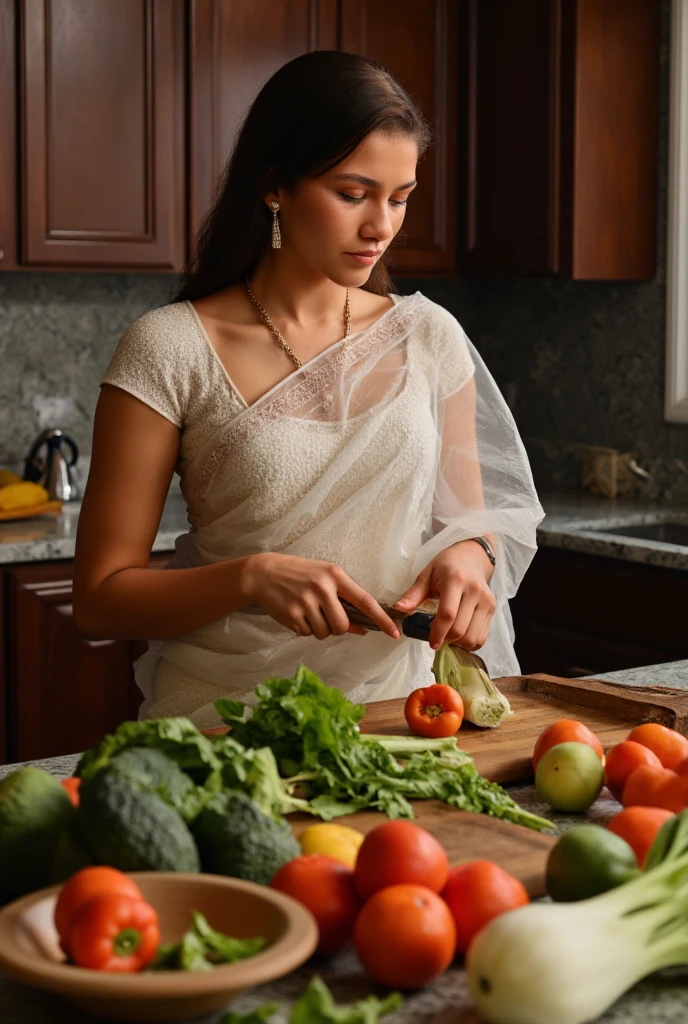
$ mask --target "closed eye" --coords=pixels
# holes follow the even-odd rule
[[[338,192],[342,199],[350,203],[358,204],[364,201],[366,197],[354,197],[342,192]],[[402,201],[390,199],[389,201],[391,205],[399,207],[407,205],[407,200]]]

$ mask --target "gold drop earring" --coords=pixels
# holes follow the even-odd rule
[[[273,200],[270,205],[273,212],[272,235],[272,248],[277,249],[281,248],[281,235],[278,217],[278,212],[280,209],[280,204]]]

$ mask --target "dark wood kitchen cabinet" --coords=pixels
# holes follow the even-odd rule
[[[461,267],[467,273],[475,272],[556,275],[578,279],[651,279],[655,276],[660,54],[660,5],[658,0],[495,0],[464,0],[459,34],[462,48],[462,78]]]
[[[510,603],[516,635],[516,651],[523,673],[542,672],[568,677],[591,675],[688,658],[688,572],[540,546],[515,598]]]
[[[184,262],[185,248],[184,83],[184,0],[99,0],[95,3],[78,0],[21,0],[20,9],[19,132],[21,155],[21,263],[27,267],[176,269]]]
[[[246,109],[270,75],[293,57],[317,49],[338,49],[360,53],[385,64],[407,90],[419,99],[426,117],[438,124],[437,142],[418,168],[418,185],[408,209],[401,238],[394,248],[393,273],[438,275],[456,269],[456,167],[457,0],[315,0],[286,0],[278,5],[272,0],[192,0],[190,35],[190,227],[192,238],[204,214]]]
[[[282,64],[314,49],[338,49],[338,0],[249,0],[191,0],[189,33],[189,215],[192,241],[211,200],[216,182],[225,164],[244,114],[264,83]]]
[[[123,721],[136,718],[142,695],[134,683],[132,664],[147,647],[141,642],[109,641],[88,641],[79,634],[73,620],[71,600],[73,561],[7,566],[3,572],[3,597],[6,649],[3,667],[7,715],[5,761],[10,763],[79,752],[93,745]],[[170,555],[154,555],[150,565],[161,567],[169,560]]]
[[[16,150],[17,130],[16,107],[16,49],[15,0],[0,0],[0,272],[17,268],[17,234],[16,195],[17,183],[16,166],[17,154]]]
[[[341,0],[341,48],[381,62],[410,94],[418,100],[424,115],[435,128],[435,142],[418,165],[418,185],[410,201],[402,230],[394,243],[392,272],[418,276],[440,276],[457,272],[457,142],[458,0]]]

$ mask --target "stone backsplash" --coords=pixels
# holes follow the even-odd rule
[[[644,494],[688,501],[688,425],[666,423],[663,416],[665,357],[666,199],[668,139],[668,79],[669,3],[663,0],[664,36],[662,59],[658,271],[652,282],[575,282],[547,279],[483,278],[460,280],[400,280],[399,291],[421,290],[456,315],[482,355],[510,405],[526,443],[538,486],[578,487],[580,445],[603,445],[637,453],[639,464],[652,473]],[[85,453],[89,452],[98,383],[119,338],[129,323],[143,312],[168,301],[177,281],[169,275],[38,273],[0,273],[0,465],[16,465],[46,422],[66,429]]]

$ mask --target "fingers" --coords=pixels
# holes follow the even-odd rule
[[[391,618],[385,613],[380,605],[374,598],[343,573],[343,578],[338,584],[338,594],[343,597],[354,605],[376,623],[380,629],[393,639],[398,639],[400,635],[399,630]]]
[[[442,645],[455,622],[463,596],[463,591],[461,585],[456,583],[447,583],[440,596],[437,612],[434,617],[429,638],[429,643],[432,649],[436,650]]]
[[[490,624],[495,611],[496,603],[493,593],[489,592],[485,595],[481,595],[473,605],[462,600],[460,609],[454,624],[447,637],[447,642],[457,642],[464,650],[475,651],[482,647],[487,640]]]

